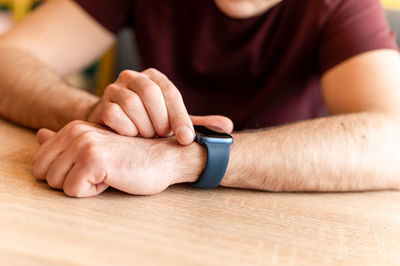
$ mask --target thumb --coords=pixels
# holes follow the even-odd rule
[[[234,126],[232,120],[227,117],[218,115],[202,116],[196,116],[190,115],[193,125],[198,125],[205,126],[215,131],[223,133],[231,133],[233,130]]]
[[[55,132],[48,129],[43,128],[38,131],[36,137],[37,135],[37,140],[40,145],[41,145],[49,139],[56,134]]]

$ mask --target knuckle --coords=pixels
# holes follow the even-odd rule
[[[157,134],[162,137],[164,137],[168,135],[171,131],[171,126],[170,128],[169,122],[167,123],[165,124],[167,125],[161,126],[158,128],[157,129]]]
[[[73,128],[77,126],[79,126],[83,123],[82,122],[78,120],[73,120],[75,121],[72,121],[65,126],[66,131],[67,130],[71,130],[69,129]]]
[[[132,122],[130,122],[124,125],[122,130],[120,130],[124,132],[118,133],[125,136],[134,137],[138,136],[139,133],[137,128],[135,124]]]
[[[165,75],[163,74],[159,71],[157,69],[150,67],[152,68],[148,68],[144,71],[142,72],[151,76],[156,75]]]
[[[110,125],[114,120],[117,116],[118,111],[117,108],[118,108],[117,105],[113,104],[110,104],[112,105],[108,105],[103,111],[102,114],[102,118],[103,122],[107,125]]]
[[[73,120],[75,121],[70,121],[72,122],[68,123],[68,127],[72,127],[78,125],[82,124],[81,123],[81,121],[77,120]]]
[[[124,79],[122,80],[130,79],[134,78],[134,77],[136,73],[135,71],[131,70],[125,70],[121,71],[119,75],[119,79]]]
[[[41,169],[39,168],[39,164],[37,163],[35,163],[33,169],[34,176],[39,179],[44,179],[42,173]]]
[[[105,182],[108,175],[108,172],[105,168],[103,171],[99,171],[99,174],[96,174],[92,176],[91,180],[94,181],[91,183],[97,184],[101,184],[99,183]]]
[[[190,121],[189,115],[187,113],[183,112],[181,112],[171,115],[171,121],[177,123],[177,122],[182,123],[188,121]]]
[[[113,114],[117,112],[117,104],[112,103],[107,105],[106,105],[104,109],[104,113],[107,114]]]
[[[97,132],[92,131],[88,131],[80,135],[76,142],[77,148],[81,148],[81,149],[86,147],[89,146],[93,145],[96,141],[97,136]]]
[[[152,128],[147,128],[146,130],[141,132],[141,137],[146,138],[152,138],[154,137],[156,133],[154,129]]]
[[[79,187],[74,186],[71,188],[67,187],[63,189],[65,194],[70,197],[74,197],[79,198],[77,197],[82,197],[83,193]]]
[[[104,95],[111,95],[115,93],[118,89],[118,86],[115,84],[111,84],[109,85],[105,88]]]
[[[73,137],[78,135],[85,131],[87,127],[86,126],[86,125],[79,121],[74,121],[70,123],[69,122],[66,135],[70,137]]]
[[[65,196],[66,194],[69,198],[70,197],[74,198],[79,197],[73,193],[75,192],[73,192],[69,189],[64,189]]]
[[[83,151],[81,155],[83,156],[83,159],[90,161],[96,161],[98,158],[100,154],[100,152],[96,146],[94,145],[88,145]]]
[[[101,167],[104,165],[105,161],[105,152],[98,146],[94,144],[85,147],[80,154],[80,156],[79,161],[84,164],[87,165],[91,165],[95,164],[97,167]]]
[[[57,181],[55,179],[50,176],[46,178],[47,182],[48,185],[53,188],[58,189],[62,188],[63,187],[59,185],[61,184],[57,183]]]
[[[162,91],[163,89],[163,93],[165,96],[165,98],[174,99],[178,100],[182,99],[182,97],[180,93],[176,87],[171,83],[173,82],[168,81],[164,81],[161,85]]]
[[[77,197],[75,198],[82,197],[86,197],[87,195],[87,188],[85,184],[88,182],[84,182],[89,178],[84,174],[76,174],[78,175],[71,176],[69,181],[64,183],[62,186],[62,188],[65,194],[70,197]]]
[[[158,136],[162,136],[163,137],[167,135],[171,130],[170,120],[168,116],[168,114],[166,114],[166,117],[156,123],[153,123],[154,129],[156,132]]]
[[[142,88],[141,95],[144,101],[150,101],[154,98],[155,98],[158,93],[160,90],[160,89],[156,84],[148,82],[146,86]]]
[[[135,93],[130,93],[130,95],[126,97],[122,100],[121,105],[123,108],[123,109],[131,111],[137,110],[138,108],[141,104],[141,100],[139,96]]]

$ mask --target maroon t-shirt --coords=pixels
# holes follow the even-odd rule
[[[320,90],[320,76],[332,67],[353,56],[370,50],[386,48],[397,49],[393,34],[389,29],[379,0],[285,0],[263,14],[255,17],[244,19],[236,19],[227,16],[218,9],[213,0],[76,0],[84,9],[109,30],[115,33],[125,26],[131,26],[135,31],[141,62],[144,68],[153,67],[167,75],[175,84],[182,94],[189,113],[198,115],[217,114],[225,115],[233,119],[236,129],[267,127],[294,121],[318,117],[324,113],[324,105]]]

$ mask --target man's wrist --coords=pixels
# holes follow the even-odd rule
[[[235,186],[237,176],[240,175],[239,171],[244,169],[243,168],[243,163],[245,160],[244,156],[240,157],[238,156],[242,153],[238,152],[238,146],[240,145],[241,141],[242,134],[238,133],[234,134],[232,134],[234,141],[231,147],[230,151],[229,162],[224,176],[220,183],[220,186],[230,187]]]
[[[70,93],[64,96],[66,97],[58,107],[58,113],[54,116],[52,121],[53,127],[49,127],[54,130],[59,130],[68,123],[74,120],[85,120],[86,116],[93,105],[97,103],[98,97],[80,89],[73,87],[67,86]]]
[[[93,114],[95,110],[99,105],[101,100],[98,100],[94,102],[87,106],[84,112],[83,119],[85,121],[92,122],[93,120]]]
[[[175,179],[172,183],[191,183],[196,182],[200,175],[203,171],[206,165],[207,159],[207,153],[206,148],[199,144],[194,141],[192,144],[184,146],[177,144],[175,148],[176,148],[175,159],[173,163],[176,165],[175,172],[176,172]]]
[[[99,103],[99,99],[97,96],[90,94],[91,95],[87,95],[87,97],[83,103],[78,111],[77,115],[79,116],[79,120],[89,121],[88,120],[88,118],[89,116],[98,104]]]
[[[204,170],[206,166],[207,160],[207,152],[206,147],[195,142],[191,144],[186,146],[181,146],[177,144],[177,150],[175,154],[175,159],[173,163],[178,166],[175,171],[177,175],[173,183],[185,183],[189,182],[192,183],[197,181],[201,174]],[[235,142],[231,145],[230,157],[228,165],[227,170],[221,182],[221,186],[231,186],[236,182],[231,178],[234,178],[234,174],[236,166],[239,158],[236,158],[234,153],[238,146],[239,134],[234,134]]]

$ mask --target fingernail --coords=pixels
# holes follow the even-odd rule
[[[192,131],[187,126],[183,126],[177,129],[176,136],[180,141],[181,144],[190,144],[194,139],[194,135]]]

